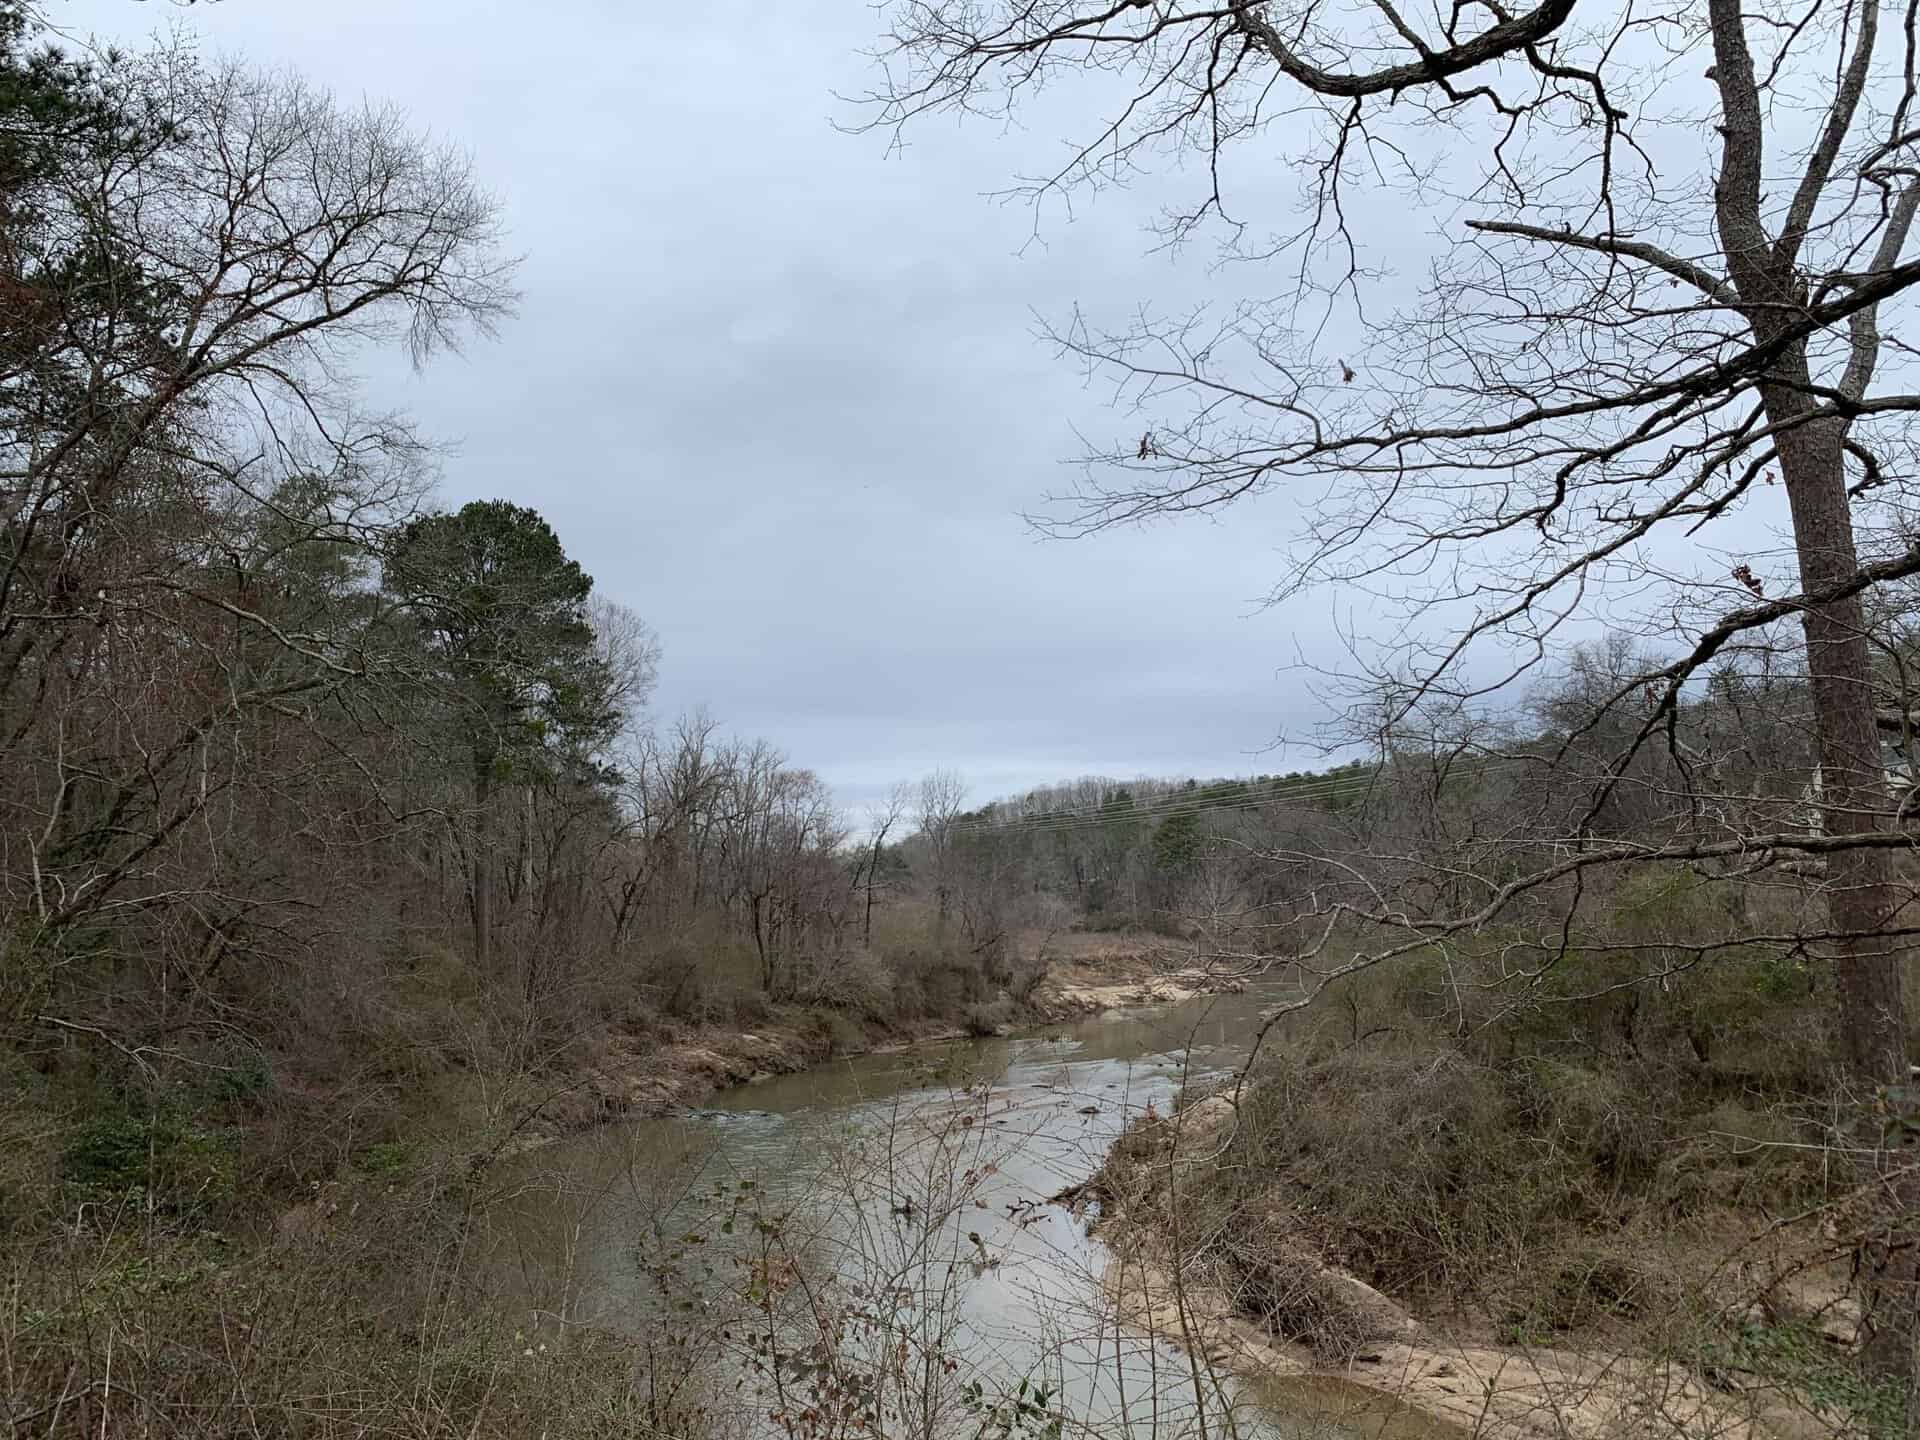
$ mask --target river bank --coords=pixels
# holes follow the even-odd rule
[[[1345,1257],[1311,1249],[1310,1228],[1252,1208],[1231,1211],[1234,1257],[1194,1246],[1235,1192],[1274,1152],[1235,1148],[1247,1138],[1229,1099],[1194,1097],[1242,1066],[1265,1013],[1284,991],[1260,990],[1163,1008],[1134,1007],[916,1054],[872,1054],[724,1090],[698,1109],[579,1136],[538,1162],[556,1183],[531,1203],[514,1249],[566,1290],[569,1321],[644,1338],[654,1315],[626,1257],[645,1226],[713,1238],[723,1210],[661,1157],[690,1156],[699,1175],[750,1179],[754,1207],[799,1215],[821,1266],[809,1281],[912,1295],[916,1327],[936,1296],[961,1372],[1014,1385],[1037,1366],[1066,1377],[1060,1410],[1095,1434],[1168,1434],[1174,1406],[1232,1407],[1237,1434],[1413,1440],[1678,1440],[1804,1440],[1899,1433],[1861,1429],[1686,1327],[1712,1320],[1675,1305],[1664,1351],[1634,1350],[1668,1292],[1620,1301],[1577,1322],[1413,1301],[1390,1275],[1353,1273]],[[1769,1293],[1754,1335],[1804,1333],[1839,1354],[1851,1343],[1846,1310],[1815,1293],[1824,1276],[1805,1271]],[[1420,1062],[1421,1103],[1370,1071],[1375,1097],[1398,1117],[1450,1127],[1446,1075]],[[1658,1254],[1649,1245],[1642,1270],[1678,1269],[1684,1247],[1708,1253],[1701,1228],[1682,1226]],[[1430,1160],[1402,1145],[1391,1183],[1410,1194],[1431,1182]],[[1558,1275],[1569,1253],[1544,1249],[1511,1255],[1511,1266]],[[1725,1275],[1721,1298],[1732,1304],[1761,1278],[1751,1271]],[[1587,1271],[1589,1297],[1614,1279],[1597,1259]],[[1248,1094],[1258,1136],[1270,1096]],[[1045,1203],[1064,1192],[1100,1208]]]
[[[1461,1302],[1421,1312],[1386,1291],[1418,1289],[1375,1274],[1372,1285],[1336,1262],[1316,1240],[1325,1230],[1300,1216],[1302,1197],[1271,1186],[1253,1211],[1240,1211],[1231,1241],[1210,1233],[1208,1195],[1221,1189],[1221,1167],[1248,1164],[1243,1116],[1260,1105],[1257,1088],[1235,1086],[1193,1099],[1171,1116],[1149,1116],[1134,1122],[1093,1178],[1066,1196],[1111,1251],[1102,1286],[1123,1321],[1271,1394],[1315,1393],[1335,1412],[1396,1437],[1474,1437],[1478,1440],[1574,1440],[1711,1435],[1720,1440],[1806,1440],[1882,1433],[1857,1417],[1808,1365],[1795,1383],[1767,1365],[1742,1363],[1740,1343],[1793,1334],[1837,1360],[1858,1346],[1860,1312],[1830,1251],[1773,1237],[1770,1252],[1748,1244],[1743,1264],[1716,1267],[1699,1263],[1701,1231],[1690,1227],[1642,1258],[1648,1273],[1668,1272],[1667,1315],[1645,1294],[1534,1335]],[[1552,1269],[1562,1257],[1540,1255],[1537,1264]]]
[[[794,1074],[835,1061],[955,1040],[1010,1034],[1117,1010],[1174,1005],[1204,995],[1241,993],[1246,982],[1185,963],[1164,941],[1123,935],[1020,936],[1032,964],[1045,967],[1043,976],[1023,999],[1002,993],[987,1014],[882,1020],[822,1004],[770,1005],[763,1020],[747,1028],[737,1025],[685,1026],[641,1032],[608,1031],[594,1038],[522,1126],[510,1149],[516,1151],[623,1119],[657,1117],[700,1104],[722,1091]]]
[[[684,1328],[690,1347],[712,1358],[725,1382],[755,1357],[736,1354],[744,1276],[750,1310],[770,1298],[752,1279],[775,1274],[798,1307],[791,1319],[831,1356],[860,1371],[904,1343],[931,1363],[914,1369],[914,1400],[948,1414],[956,1433],[972,1433],[964,1390],[1011,1398],[1036,1374],[1048,1377],[1048,1408],[1080,1433],[1147,1438],[1199,1433],[1183,1420],[1196,1398],[1167,1347],[1119,1328],[1099,1283],[1108,1249],[1065,1209],[1045,1202],[1064,1183],[1089,1177],[1131,1116],[1166,1108],[1191,1077],[1222,1075],[1241,1059],[1271,995],[1253,989],[1159,1005],[1125,1004],[1000,1035],[906,1049],[896,1047],[728,1087],[672,1114],[595,1127],[502,1167],[495,1181],[511,1200],[489,1218],[488,1252],[506,1258],[527,1313],[564,1315],[567,1331],[588,1327],[646,1345],[657,1335],[662,1273],[672,1295],[696,1301]],[[1223,1381],[1206,1402],[1243,1407],[1237,1434],[1269,1440],[1300,1435]],[[1098,980],[1121,988],[1113,967]],[[857,1316],[852,1332],[832,1318]]]

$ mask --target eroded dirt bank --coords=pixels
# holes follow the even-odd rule
[[[680,1027],[669,1035],[612,1033],[601,1036],[580,1062],[573,1084],[558,1087],[527,1126],[518,1149],[626,1117],[655,1116],[697,1104],[724,1089],[806,1069],[853,1056],[1076,1019],[1110,1010],[1173,1004],[1198,995],[1241,992],[1244,982],[1188,965],[1161,940],[1127,936],[1073,935],[1020,938],[1030,957],[1045,960],[1046,975],[1024,999],[997,996],[992,1027],[982,1029],[976,1017],[943,1017],[881,1022],[818,1006],[771,1006],[765,1020],[750,1027]]]
[[[1207,994],[1235,994],[1246,990],[1245,980],[1182,961],[1187,958],[1163,949],[1116,945],[1103,949],[1085,948],[1050,963],[1046,980],[1034,996],[1035,1018],[1044,1021],[1071,1019],[1108,1010],[1175,1003]]]
[[[1255,1240],[1262,1251],[1256,1263],[1222,1267],[1196,1255],[1195,1236],[1181,1234],[1182,1187],[1203,1186],[1231,1136],[1238,1107],[1226,1093],[1195,1101],[1174,1118],[1136,1122],[1094,1179],[1067,1198],[1088,1206],[1095,1232],[1112,1251],[1103,1284],[1125,1324],[1168,1341],[1296,1407],[1306,1398],[1344,1423],[1405,1440],[1460,1436],[1484,1440],[1667,1440],[1708,1435],[1720,1440],[1806,1440],[1855,1433],[1802,1395],[1783,1395],[1778,1387],[1729,1367],[1691,1366],[1609,1345],[1606,1336],[1568,1335],[1558,1344],[1505,1344],[1467,1320],[1417,1317],[1383,1292],[1330,1264],[1281,1226]],[[1790,1285],[1768,1294],[1765,1305],[1793,1309],[1827,1344],[1852,1345],[1859,1310],[1843,1297],[1844,1279],[1805,1271]]]

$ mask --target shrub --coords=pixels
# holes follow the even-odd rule
[[[861,1053],[867,1046],[867,1036],[860,1024],[849,1015],[837,1009],[830,1009],[818,1013],[819,1024],[824,1032],[826,1049],[830,1057]]]
[[[14,1306],[0,1317],[12,1388],[20,1397],[70,1396],[51,1435],[411,1435],[423,1440],[486,1440],[545,1434],[590,1438],[652,1433],[646,1393],[621,1342],[579,1326],[527,1332],[492,1303],[451,1249],[419,1248],[421,1196],[363,1197],[357,1224],[313,1239],[285,1238],[260,1249],[231,1247],[211,1237],[111,1232],[44,1242],[37,1262],[0,1271]]]
[[[1365,1046],[1338,1042],[1338,1026],[1325,1024],[1260,1067],[1241,1092],[1235,1126],[1200,1184],[1169,1173],[1160,1132],[1146,1126],[1120,1147],[1107,1172],[1125,1210],[1170,1231],[1174,1205],[1195,1261],[1221,1266],[1228,1289],[1255,1297],[1272,1319],[1276,1282],[1260,1268],[1296,1250],[1320,1257],[1417,1306],[1471,1302],[1489,1316],[1541,1335],[1625,1320],[1674,1302],[1678,1293],[1656,1254],[1623,1237],[1642,1235],[1668,1242],[1691,1221],[1712,1219],[1734,1203],[1762,1214],[1797,1211],[1820,1184],[1817,1130],[1780,1105],[1753,1110],[1703,1089],[1669,1089],[1658,1076],[1590,1057],[1477,1058],[1468,1048],[1420,1034],[1414,1021]]]
[[[62,1153],[60,1167],[64,1179],[100,1199],[139,1198],[144,1209],[180,1218],[204,1217],[227,1208],[235,1198],[238,1168],[232,1136],[163,1111],[147,1114],[115,1109],[94,1116],[76,1131]]]
[[[1012,1005],[1003,999],[989,1002],[977,1002],[967,1007],[962,1016],[962,1026],[970,1036],[984,1038],[996,1035],[1012,1020]]]

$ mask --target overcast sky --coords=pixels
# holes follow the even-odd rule
[[[1206,275],[1205,256],[1157,257],[1143,228],[1165,197],[1150,184],[1046,221],[985,195],[1057,154],[1067,113],[1032,112],[1025,132],[933,120],[903,154],[834,126],[859,117],[835,96],[869,86],[876,18],[859,0],[706,0],[690,5],[514,0],[226,0],[185,11],[135,0],[53,0],[47,14],[72,29],[137,40],[183,18],[207,49],[299,69],[346,97],[393,99],[422,127],[464,146],[504,201],[525,300],[499,338],[412,375],[398,365],[373,377],[373,399],[404,407],[450,446],[443,498],[505,497],[540,509],[603,590],[647,618],[666,647],[656,713],[705,704],[728,729],[773,740],[856,809],[893,781],[948,766],[969,780],[975,800],[1075,774],[1237,774],[1309,764],[1308,749],[1258,754],[1278,734],[1310,731],[1316,706],[1289,662],[1332,653],[1327,599],[1262,613],[1252,602],[1274,582],[1287,517],[1273,508],[1071,543],[1036,539],[1019,517],[1070,480],[1075,428],[1102,437],[1130,424],[1034,337],[1035,312],[1119,314],[1140,300],[1177,303],[1230,281]]]

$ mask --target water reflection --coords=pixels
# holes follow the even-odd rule
[[[833,1313],[882,1318],[846,1344],[884,1342],[868,1371],[928,1388],[949,1405],[971,1380],[1011,1395],[1022,1380],[1045,1387],[1050,1405],[1101,1436],[1403,1434],[1376,1410],[1335,1424],[1324,1394],[1268,1388],[1261,1395],[1209,1375],[1180,1351],[1116,1327],[1100,1285],[1108,1253],[1052,1195],[1090,1176],[1128,1119],[1152,1104],[1165,1112],[1181,1085],[1218,1075],[1243,1058],[1271,997],[1254,991],[1148,1011],[1112,1013],[1037,1034],[858,1057],[728,1092],[694,1114],[609,1128],[540,1153],[527,1164],[500,1250],[538,1305],[569,1320],[646,1336],[693,1323],[684,1308],[739,1304],[741,1295],[758,1296],[774,1325],[773,1291],[830,1284],[850,1300]],[[816,1318],[827,1304],[807,1291]]]

